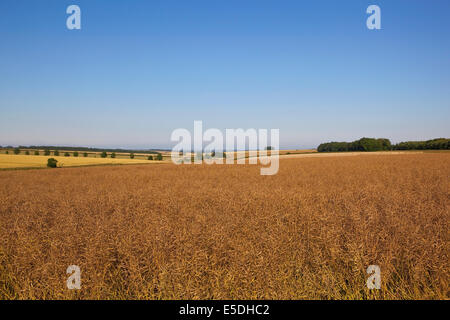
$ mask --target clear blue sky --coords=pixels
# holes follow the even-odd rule
[[[350,141],[365,136],[390,138],[392,142],[450,136],[450,0],[380,1],[311,1],[216,0],[112,1],[95,0],[83,1],[37,1],[1,0],[0,5],[0,145],[38,144],[113,147],[171,148],[170,135],[174,129],[182,127],[192,130],[194,120],[203,120],[204,128],[280,128],[280,147],[287,148],[314,147],[325,141]],[[73,3],[81,7],[82,30],[67,30],[65,9]],[[366,29],[366,9],[371,3],[381,6],[381,30]]]

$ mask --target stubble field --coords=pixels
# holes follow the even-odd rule
[[[86,166],[105,165],[139,164],[145,164],[160,163],[160,161],[154,161],[134,159],[104,158],[82,157],[47,156],[21,155],[12,155],[0,154],[0,169],[33,168],[45,168],[47,165],[47,160],[52,157],[58,161],[58,167]]]
[[[172,164],[75,168],[0,172],[0,298],[5,299],[407,299],[450,299],[448,280],[450,275],[449,254],[450,153],[435,154],[364,155],[349,157],[297,158],[281,160],[278,175],[261,176],[257,165],[188,165],[176,166]],[[367,267],[374,264],[381,267],[381,290],[366,289]],[[81,290],[68,290],[66,269],[69,265],[78,265],[81,270]]]

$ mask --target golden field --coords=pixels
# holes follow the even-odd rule
[[[0,169],[23,168],[33,168],[46,167],[48,158],[53,158],[57,160],[58,167],[84,166],[89,165],[130,164],[157,163],[161,161],[155,161],[132,159],[105,158],[81,157],[76,157],[52,156],[45,156],[23,155],[0,154]]]
[[[450,153],[411,154],[378,154],[347,157],[336,156],[281,159],[279,173],[273,176],[261,176],[257,165],[181,165],[90,167],[0,172],[0,298],[7,299],[429,299],[450,299],[449,289]],[[66,286],[66,268],[74,264],[81,267],[81,290],[68,290]],[[381,290],[366,289],[367,267],[373,263],[381,267]]]

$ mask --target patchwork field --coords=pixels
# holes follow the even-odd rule
[[[160,161],[153,161],[134,159],[103,158],[83,157],[46,156],[22,155],[0,154],[0,169],[23,168],[33,168],[46,167],[48,158],[55,158],[58,162],[58,167],[84,166],[89,165],[128,164],[157,163]]]
[[[168,163],[155,166],[120,166],[4,171],[0,174],[0,298],[9,299],[247,299],[449,299],[449,252],[450,154],[446,153],[402,154],[342,157],[336,156],[281,159],[279,173],[273,176],[261,176],[257,165],[192,165],[178,166]],[[374,264],[381,267],[381,290],[366,289],[367,267]],[[81,290],[68,290],[66,268],[73,264],[81,267]]]

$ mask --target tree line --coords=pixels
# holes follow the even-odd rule
[[[148,152],[146,155],[148,160],[155,160],[162,161],[163,157],[161,153],[157,152],[152,152],[149,156]],[[52,152],[54,156],[60,156],[60,150],[52,150],[46,149],[42,151],[43,156],[50,156]],[[105,150],[99,154],[101,158],[107,158],[108,156],[111,158],[116,158],[116,153],[112,152],[108,154]],[[33,155],[40,155],[41,153],[39,150],[29,150],[25,149],[24,152],[25,155],[31,155],[30,151],[33,151]],[[21,147],[15,147],[17,148],[10,147],[14,149],[11,151],[16,155],[20,155],[23,151]],[[79,151],[73,151],[72,154],[73,157],[79,157]],[[88,157],[90,153],[86,152],[82,152],[82,157]],[[135,158],[135,154],[132,152],[128,154],[130,158],[133,159]],[[64,157],[70,157],[71,154],[68,152],[64,152]],[[4,154],[9,154],[9,150],[7,148]],[[4,148],[0,146],[0,150]]]
[[[320,144],[317,149],[318,152],[334,152],[357,151],[377,151],[400,150],[420,150],[431,149],[436,150],[449,149],[450,143],[450,139],[442,138],[435,139],[424,141],[407,141],[392,145],[389,139],[381,138],[367,138],[366,137],[350,142],[329,142]]]
[[[450,139],[442,138],[436,138],[438,139],[434,139],[425,141],[411,141],[401,142],[395,145],[394,146],[394,150],[431,150],[429,149],[436,150],[446,150],[450,149]]]
[[[58,150],[76,151],[99,152],[104,152],[102,151],[113,153],[111,152],[122,153],[133,153],[152,154],[156,154],[161,153],[158,151],[167,151],[165,150],[153,149],[141,150],[113,148],[101,148],[81,147],[59,146],[35,146],[18,146],[19,149],[38,149],[43,150],[47,149],[54,150],[60,149]],[[13,149],[12,145],[5,148]]]

